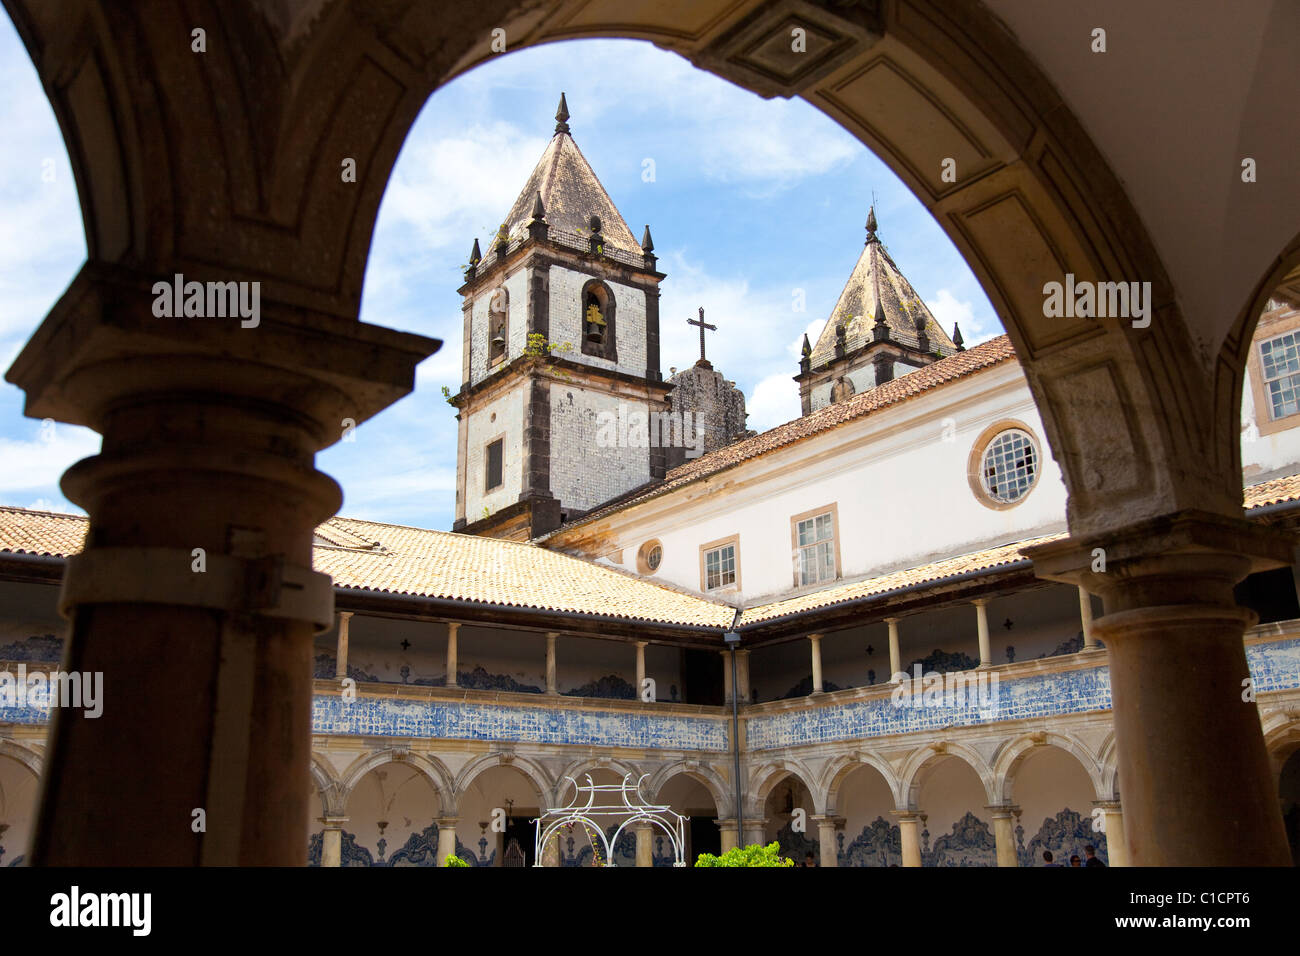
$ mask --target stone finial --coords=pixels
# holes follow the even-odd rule
[[[869,243],[876,240],[877,221],[874,212],[874,204],[869,209],[866,225],[867,233],[867,242]]]
[[[641,241],[641,247],[644,254],[647,254],[653,251],[654,247],[648,223],[644,230],[643,237]]]
[[[482,257],[480,249],[479,241],[476,236],[474,240],[469,260],[470,265],[476,265],[481,261]]]
[[[806,357],[811,355],[812,350],[807,333],[805,332],[803,339],[801,350],[801,354]]]
[[[534,220],[544,221],[546,217],[545,209],[541,198],[540,191],[537,191],[531,215]]]
[[[564,92],[562,92],[555,118],[557,122],[555,129],[556,134],[563,133],[568,134],[570,131],[567,121],[570,117]]]
[[[954,330],[952,339],[958,351],[964,351],[964,340],[960,332],[959,324],[955,322],[954,325]]]
[[[879,342],[886,341],[890,338],[890,328],[885,319],[883,306],[878,299],[877,304],[874,322],[872,327],[873,337],[873,341]]]

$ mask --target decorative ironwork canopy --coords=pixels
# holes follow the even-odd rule
[[[640,789],[648,774],[644,774],[632,785],[630,772],[617,784],[596,785],[589,774],[584,774],[586,785],[580,785],[574,777],[565,776],[573,788],[573,797],[566,806],[546,810],[536,819],[536,829],[534,866],[541,866],[544,848],[564,828],[581,823],[589,834],[594,831],[603,845],[605,866],[614,867],[613,850],[624,830],[631,823],[646,822],[662,830],[668,837],[674,852],[674,867],[685,867],[685,817],[672,811],[667,805],[653,805],[645,801]],[[608,836],[596,818],[612,819],[621,821],[612,836]],[[610,803],[597,802],[611,799]]]

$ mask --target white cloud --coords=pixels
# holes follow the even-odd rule
[[[763,379],[754,387],[751,395],[747,397],[748,426],[755,431],[762,432],[800,417],[801,409],[798,387],[789,374],[776,373]]]
[[[29,500],[33,494],[49,500],[62,500],[57,485],[64,471],[80,459],[99,454],[101,437],[89,429],[61,424],[44,425],[31,419],[22,430],[33,436],[29,439],[0,437],[0,460],[6,464],[0,471],[0,499],[7,501]]]
[[[925,302],[942,328],[951,336],[953,324],[960,323],[964,341],[968,347],[1000,334],[1001,330],[989,330],[986,323],[976,316],[974,303],[969,300],[961,301],[947,288],[941,288],[935,296]]]

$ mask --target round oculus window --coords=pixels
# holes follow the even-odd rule
[[[662,563],[663,549],[660,541],[655,538],[642,544],[637,553],[637,561],[638,571],[643,574],[655,574]]]
[[[1019,500],[1030,490],[1037,476],[1037,451],[1033,438],[1026,432],[1016,427],[1001,432],[990,442],[983,453],[980,476],[982,489],[992,501],[1002,504],[1010,504]]]
[[[662,559],[662,547],[658,545],[654,545],[648,552],[646,556],[646,564],[650,571],[657,571]]]

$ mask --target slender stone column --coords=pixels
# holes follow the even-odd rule
[[[824,692],[821,651],[821,634],[811,634],[808,638],[810,642],[811,652],[812,680],[812,694],[820,694]]]
[[[736,650],[737,656],[737,675],[739,700],[743,704],[751,703],[750,672],[750,657],[751,651],[746,649]]]
[[[456,848],[456,827],[459,819],[455,817],[445,817],[437,819],[438,833],[438,839],[436,855],[437,863],[439,867],[445,866],[447,858],[455,854]]]
[[[1139,523],[1109,535],[1055,542],[1027,549],[1038,576],[1080,584],[1103,598],[1105,613],[1092,628],[1108,650],[1112,703],[1129,860],[1135,865],[1197,866],[1290,865],[1290,855],[1243,645],[1243,632],[1257,617],[1234,603],[1233,586],[1253,570],[1282,566],[1291,560],[1292,548],[1285,535],[1238,518],[1186,511]]]
[[[743,845],[747,846],[756,844],[765,845],[767,841],[766,830],[767,821],[763,819],[753,819],[747,818],[744,822],[744,833],[745,837]]]
[[[327,817],[318,818],[324,826],[322,837],[322,850],[320,867],[341,868],[341,839],[344,825],[349,821],[347,817]]]
[[[722,854],[739,846],[739,833],[736,819],[715,819],[720,831],[720,847]]]
[[[558,632],[547,632],[546,668],[546,695],[557,695],[557,677],[556,644],[558,636]]]
[[[838,859],[836,841],[836,832],[842,828],[845,822],[844,818],[829,816],[818,815],[811,818],[818,826],[819,852],[819,866],[824,867],[838,867]]]
[[[1083,586],[1078,587],[1084,645],[1083,650],[1092,650],[1098,647],[1093,629],[1093,612],[1090,593]]]
[[[458,686],[458,630],[461,625],[456,622],[447,622],[448,630],[446,652],[446,680],[445,687],[454,688]]]
[[[313,530],[340,507],[341,488],[315,467],[315,456],[413,387],[415,365],[439,343],[311,310],[311,294],[285,304],[279,264],[264,264],[255,327],[237,317],[156,317],[154,284],[168,286],[176,272],[193,282],[246,280],[221,268],[206,252],[164,265],[148,257],[150,274],[95,259],[87,263],[15,361],[6,378],[26,391],[26,415],[90,427],[102,435],[101,452],[72,466],[62,478],[62,491],[90,515],[85,549],[66,562],[58,607],[70,626],[64,664],[69,670],[103,674],[103,714],[94,719],[67,708],[53,720],[31,861],[40,866],[305,865],[311,811],[303,789],[310,769],[313,636],[330,628],[335,610],[329,577],[312,570]],[[195,225],[192,250],[224,248]],[[192,830],[195,809],[206,811],[206,832]]]
[[[1018,867],[1018,861],[1014,836],[1014,822],[1015,814],[1019,808],[1007,805],[986,806],[990,812],[994,823],[994,834],[996,846],[997,863],[998,867]]]
[[[337,623],[336,680],[342,680],[347,677],[348,659],[349,622],[354,613],[341,611],[336,614]]]
[[[637,867],[653,867],[652,825],[648,823],[638,823],[633,825],[636,846],[635,857]]]
[[[1094,807],[1100,807],[1102,811],[1103,826],[1106,837],[1108,861],[1109,867],[1126,867],[1130,865],[1121,803],[1117,801],[1100,801],[1094,803]]]
[[[888,631],[891,683],[898,683],[901,672],[901,657],[899,643],[899,631],[898,627],[900,618],[885,618],[888,627]]]
[[[986,607],[988,602],[988,598],[978,598],[972,602],[976,609],[979,652],[980,659],[979,668],[985,668],[992,666],[989,632]]]
[[[731,704],[733,699],[733,691],[731,652],[730,650],[721,650],[724,674],[724,703]]]
[[[646,676],[645,650],[647,642],[639,640],[636,644],[636,699],[644,702],[646,694],[646,687],[645,682]]]
[[[897,818],[900,829],[902,863],[903,867],[920,867],[922,864],[920,848],[920,820],[919,813],[915,811],[891,811]]]

